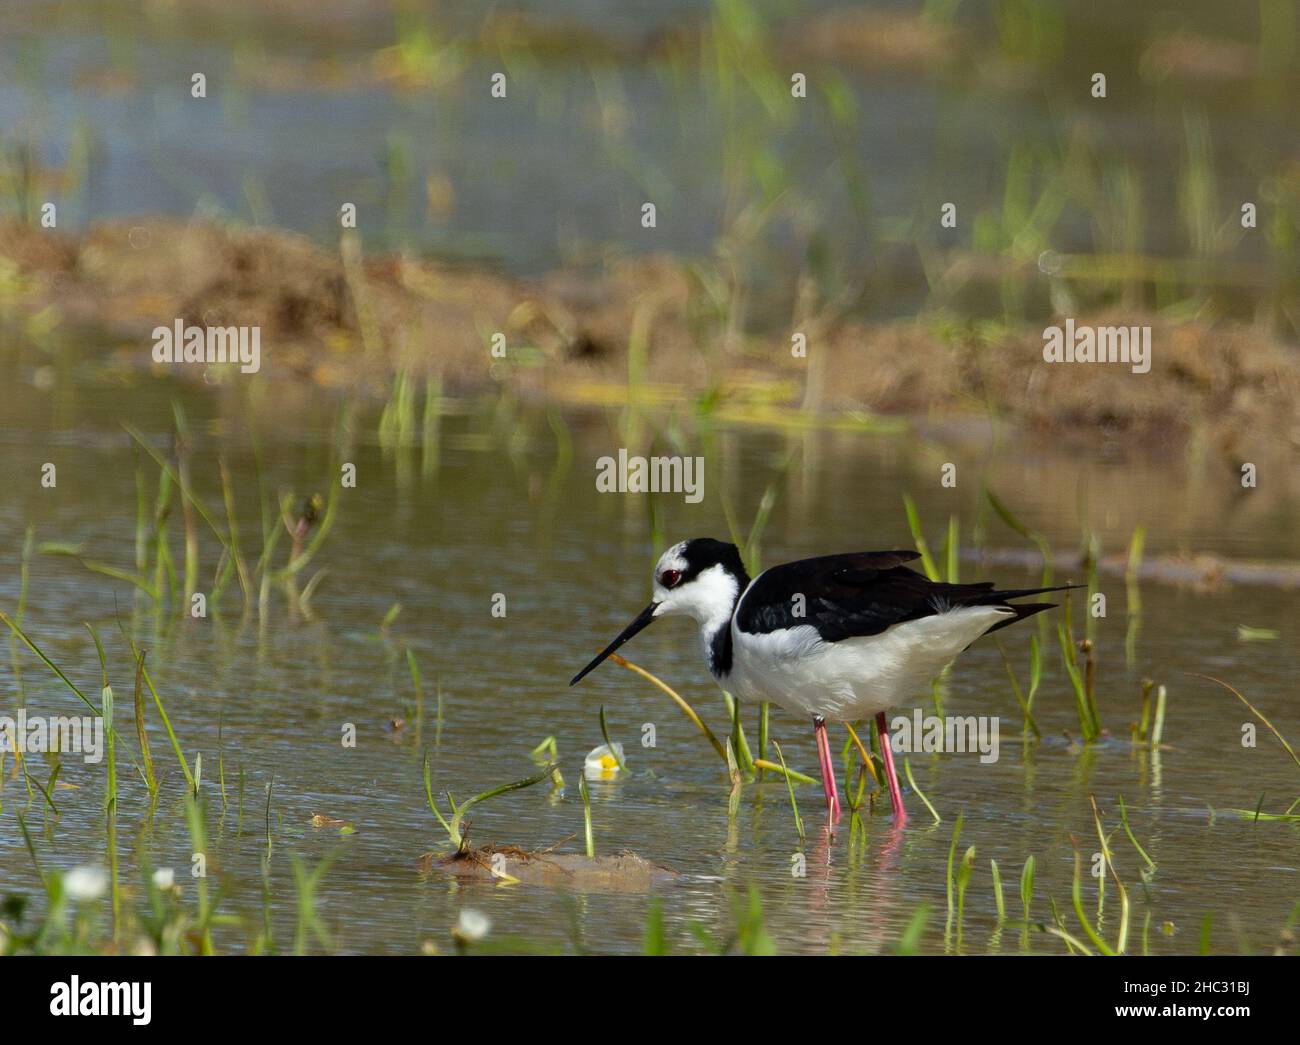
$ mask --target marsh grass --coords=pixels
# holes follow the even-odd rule
[[[882,778],[876,767],[876,760],[872,753],[867,750],[851,722],[844,722],[849,741],[856,750],[862,761],[863,768],[870,776],[876,789],[879,790],[882,786]],[[873,722],[868,728],[874,728]]]
[[[530,756],[534,762],[540,766],[551,766],[552,797],[557,798],[562,796],[565,786],[563,777],[559,769],[559,759],[558,744],[555,736],[551,735],[547,737],[530,752]]]
[[[1248,700],[1235,688],[1229,684],[1215,677],[1194,673],[1187,673],[1192,675],[1215,683],[1228,690],[1260,720],[1273,734],[1296,765],[1300,767],[1300,756],[1276,727]]]
[[[87,628],[95,644],[101,669],[101,716],[104,723],[107,750],[106,754],[105,821],[109,867],[112,926],[112,936],[115,944],[121,939],[121,899],[117,828],[118,790],[113,691],[109,684],[107,664],[102,643],[94,629],[87,623]]]
[[[1069,611],[1070,601],[1067,593],[1065,619],[1057,624],[1057,634],[1062,656],[1062,662],[1073,691],[1079,726],[1085,742],[1092,743],[1101,737],[1101,725],[1096,711],[1095,698],[1090,694],[1087,676],[1091,678],[1091,670],[1086,666],[1081,670],[1076,647],[1071,628]]]
[[[147,787],[152,800],[156,800],[158,793],[158,782],[155,772],[146,727],[146,717],[143,696],[143,680],[145,653],[141,651],[135,654],[135,674],[133,694],[134,717],[137,741],[139,748]]]
[[[1117,800],[1120,812],[1121,824],[1126,835],[1133,846],[1146,865],[1142,874],[1143,882],[1149,882],[1154,876],[1157,866],[1135,836],[1129,824],[1126,807],[1122,796],[1118,796]]]
[[[599,710],[599,719],[602,735],[606,746],[611,756],[617,764],[620,771],[626,770],[626,763],[611,738],[609,730],[604,706],[602,704]]]
[[[484,791],[458,805],[449,791],[443,792],[450,807],[451,817],[446,817],[439,809],[433,795],[431,769],[428,752],[424,755],[422,772],[425,796],[431,810],[458,852],[465,852],[467,828],[462,826],[465,814],[475,805],[497,796],[526,788],[550,778],[556,768],[555,764],[548,764],[534,775]]]
[[[651,898],[647,909],[646,922],[643,938],[643,955],[648,956],[663,956],[669,953],[663,910],[662,900],[656,896]]]
[[[938,582],[942,579],[939,569],[931,553],[922,528],[917,507],[911,495],[905,494],[903,500],[908,524],[916,549],[920,555],[923,571],[929,580]]]
[[[1300,756],[1273,723],[1234,687],[1220,679],[1203,674],[1187,673],[1195,677],[1213,682],[1231,692],[1253,715],[1260,720],[1279,742],[1286,754],[1300,767]],[[1263,813],[1262,808],[1264,797],[1262,794],[1254,810],[1238,809],[1221,810],[1241,818],[1255,821],[1300,822],[1300,794],[1281,814]]]
[[[173,617],[194,613],[201,565],[200,520],[216,539],[220,549],[209,589],[204,598],[205,613],[220,615],[223,597],[232,578],[237,580],[245,617],[255,611],[264,623],[269,613],[271,589],[278,586],[285,595],[291,620],[312,617],[311,598],[327,572],[319,570],[300,589],[297,577],[317,556],[337,518],[341,480],[337,462],[342,416],[336,426],[329,471],[332,478],[327,499],[316,494],[299,501],[290,490],[279,495],[279,526],[275,525],[267,509],[260,453],[254,441],[254,458],[263,517],[261,552],[253,569],[244,554],[230,470],[224,457],[217,458],[225,526],[194,489],[190,468],[194,444],[186,414],[178,402],[173,402],[173,460],[167,460],[134,425],[122,423],[138,452],[142,452],[158,469],[157,491],[150,520],[143,462],[137,455],[134,566],[127,570],[85,555],[81,545],[45,541],[36,550],[43,554],[70,557],[92,572],[130,585],[147,596],[160,613],[169,607]],[[179,497],[183,530],[182,568],[178,576],[169,535],[173,501]],[[272,560],[283,531],[291,543],[288,560],[277,569]]]
[[[1003,662],[1012,690],[1013,695],[1021,709],[1024,721],[1023,730],[1026,736],[1032,731],[1035,741],[1041,741],[1042,734],[1032,713],[1032,703],[1041,675],[1041,660],[1039,655],[1036,635],[1030,635],[1030,687],[1028,698],[1021,689],[1013,667],[1001,640],[995,636],[994,641]]]
[[[740,762],[733,753],[729,758],[726,746],[718,738],[693,708],[676,691],[650,672],[627,660],[618,653],[610,654],[609,660],[622,666],[650,682],[672,699],[720,757],[724,765],[729,791],[733,780],[732,765],[734,761],[736,770],[740,771]],[[752,768],[781,774],[788,780],[799,783],[816,783],[813,778],[767,759],[751,759]],[[732,718],[733,734],[728,735],[726,744],[731,745],[736,725],[736,716],[733,711]]]
[[[119,812],[124,783],[119,770],[123,755],[131,756],[118,725],[109,657],[98,631],[88,623],[85,627],[94,645],[98,661],[101,699],[96,707],[16,622],[0,611],[0,616],[20,641],[24,643],[81,702],[103,719],[106,742],[103,823],[108,881],[108,904],[111,947],[122,948],[131,940],[147,940],[157,953],[183,953],[189,940],[194,953],[214,954],[211,926],[238,923],[237,918],[220,915],[207,881],[206,862],[208,858],[206,816],[200,791],[202,756],[197,752],[193,773],[189,769],[162,702],[145,668],[145,654],[127,639],[133,662],[135,739],[138,746],[138,760],[134,759],[134,771],[149,797],[148,818],[152,816],[162,787],[150,751],[144,690],[149,689],[186,779],[184,806],[192,853],[206,865],[195,877],[197,907],[193,921],[171,891],[161,891],[148,879],[144,892],[146,905],[140,909],[128,908],[128,893],[122,883],[119,837]],[[10,947],[37,953],[80,953],[105,945],[94,940],[93,907],[78,907],[73,926],[68,926],[68,906],[59,875],[44,873],[22,814],[17,816],[48,901],[44,921],[33,933],[10,942]],[[44,790],[48,800],[58,773],[58,765]]]
[[[794,793],[793,782],[785,762],[779,743],[773,739],[773,745],[780,761],[780,768],[784,773],[793,816],[801,848],[805,845],[806,839],[803,822],[798,810],[797,801]]]
[[[921,801],[932,817],[935,824],[942,823],[942,818],[928,798],[915,782],[912,772],[909,759],[903,758],[903,764],[905,777],[912,790]]]
[[[1030,923],[1030,914],[1034,890],[1036,863],[1034,855],[1030,854],[1026,859],[1022,867],[1019,884],[1019,892],[1023,917],[1023,921],[1020,945],[1022,951],[1027,951],[1029,946],[1028,932]]]
[[[972,845],[967,848],[958,867],[956,878],[957,902],[956,929],[956,949],[960,953],[963,943],[963,930],[966,892],[973,874],[976,855],[976,847]]]
[[[413,650],[408,646],[405,651],[405,657],[412,683],[414,694],[415,745],[419,747],[422,743],[425,696],[421,677]],[[441,701],[439,701],[438,716],[438,732],[440,735],[441,723]]]
[[[930,912],[928,904],[922,902],[913,913],[898,940],[891,949],[891,953],[902,956],[913,956],[921,954],[921,943],[929,920]]]
[[[316,895],[320,882],[334,860],[328,856],[310,869],[296,853],[291,853],[290,858],[296,893],[296,925],[294,937],[294,955],[307,955],[310,940],[313,936],[327,951],[333,947],[332,940],[318,912]]]
[[[688,929],[706,953],[715,955],[734,954],[753,956],[770,956],[778,952],[767,928],[761,897],[756,886],[751,886],[744,896],[737,893],[727,893],[732,916],[732,927],[723,935],[717,935],[701,924],[693,921],[688,924]]]
[[[646,679],[670,697],[708,741],[725,765],[728,761],[726,752],[721,742],[690,705],[674,690],[651,673],[627,660],[615,652],[609,659]]]
[[[1126,953],[1130,923],[1130,903],[1127,891],[1116,868],[1109,842],[1109,837],[1104,830],[1095,797],[1090,795],[1089,798],[1099,843],[1106,868],[1113,878],[1120,900],[1120,915],[1115,952],[1119,954]]]
[[[1125,649],[1126,661],[1129,670],[1133,670],[1136,662],[1136,650],[1141,627],[1142,615],[1142,605],[1139,579],[1145,541],[1145,528],[1139,525],[1134,531],[1129,544],[1125,581],[1126,593],[1126,615],[1127,623],[1125,639]]]
[[[947,858],[946,885],[947,916],[945,924],[945,947],[949,946],[953,922],[956,911],[956,877],[955,872],[958,846],[961,834],[964,812],[959,812],[955,821]]]
[[[724,690],[724,700],[730,717],[731,729],[728,742],[736,759],[738,769],[744,778],[752,779],[755,772],[755,761],[744,732],[741,713],[741,701]]]
[[[1042,559],[1042,568],[1039,587],[1048,587],[1053,584],[1054,574],[1050,544],[1043,533],[1031,529],[1017,518],[991,488],[985,486],[984,491],[985,499],[998,517],[1018,535],[1034,544],[1038,550]]]
[[[585,849],[586,857],[594,860],[596,856],[589,790],[584,772],[579,778],[579,791],[583,812]]]
[[[1151,746],[1153,750],[1160,748],[1162,742],[1167,703],[1167,687],[1161,684],[1156,691],[1156,696],[1154,718],[1151,733]]]
[[[204,872],[196,877],[197,907],[198,920],[196,930],[199,939],[198,952],[203,955],[215,954],[211,932],[215,908],[210,895],[206,867],[208,859],[208,842],[203,799],[195,793],[186,798],[186,818],[189,829],[192,852],[204,861]]]
[[[851,814],[850,834],[857,830],[865,802],[870,807],[874,807],[874,800],[879,791],[879,780],[871,758],[866,753],[851,723],[844,722],[847,735],[841,754],[844,765],[843,789],[845,802]],[[868,777],[874,783],[873,789],[868,795],[867,788]],[[857,771],[857,782],[855,787],[854,780],[855,767]]]

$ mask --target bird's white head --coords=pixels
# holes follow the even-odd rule
[[[736,545],[707,538],[696,538],[675,544],[661,555],[656,565],[652,581],[653,596],[650,604],[589,664],[571,681],[572,686],[656,618],[671,615],[688,615],[698,622],[706,642],[729,622],[737,601],[750,582]]]
[[[749,581],[735,545],[706,538],[698,538],[678,543],[665,551],[656,564],[653,579],[654,616],[685,615],[694,619],[708,632],[730,620],[736,601]]]

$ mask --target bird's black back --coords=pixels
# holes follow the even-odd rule
[[[879,634],[894,625],[932,615],[960,606],[1003,605],[1011,598],[1057,590],[1052,588],[995,591],[993,583],[953,584],[932,581],[903,564],[919,557],[915,551],[885,551],[841,554],[812,558],[773,567],[760,575],[742,597],[733,616],[738,627],[744,633],[766,633],[802,625],[814,626],[824,641],[833,642],[853,637]],[[1008,623],[1050,607],[1049,603],[1009,607],[1018,612]]]

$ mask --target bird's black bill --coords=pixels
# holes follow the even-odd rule
[[[651,603],[599,654],[571,680],[570,686],[575,685],[584,677],[630,639],[646,627],[653,621],[657,603]]]

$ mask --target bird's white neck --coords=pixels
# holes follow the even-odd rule
[[[742,593],[738,579],[722,566],[715,566],[700,575],[693,587],[699,589],[690,611],[699,624],[701,645],[707,663],[712,674],[720,679],[728,675],[731,669],[731,637],[730,626],[735,607]]]

